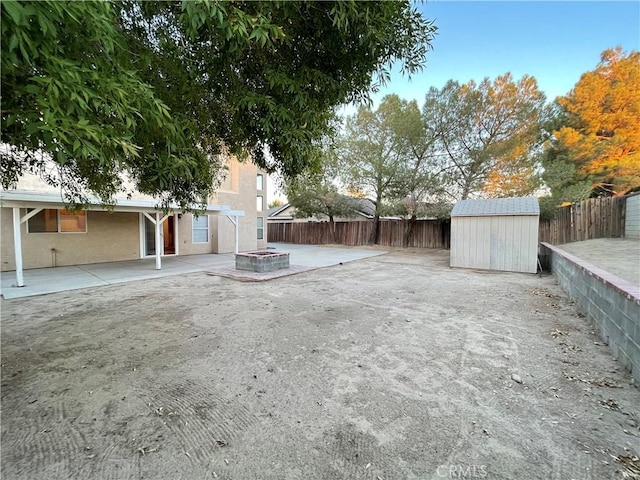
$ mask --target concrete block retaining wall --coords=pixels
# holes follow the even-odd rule
[[[640,287],[609,273],[604,270],[547,243],[542,243],[544,249],[548,251],[551,257],[551,270],[561,286],[571,299],[577,302],[580,311],[586,315],[593,322],[601,337],[609,346],[617,360],[630,370],[637,385],[640,386]]]

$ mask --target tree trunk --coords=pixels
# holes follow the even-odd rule
[[[375,214],[373,221],[374,223],[374,227],[368,242],[369,245],[373,245],[378,244],[379,238],[379,223],[380,225],[379,215]]]
[[[403,245],[404,247],[408,247],[411,239],[412,239],[413,233],[415,229],[415,225],[417,222],[417,217],[414,213],[408,221],[407,226],[405,230],[405,234],[403,240]]]
[[[336,244],[338,243],[337,239],[337,235],[336,226],[333,215],[329,215],[330,228],[332,235],[333,239],[333,243]]]
[[[374,224],[374,228],[370,238],[368,244],[375,245],[379,243],[380,227],[380,213],[382,198],[382,187],[379,183],[378,185],[375,204]]]
[[[465,180],[461,200],[466,200],[470,194],[471,192],[471,186],[469,181],[467,180]]]

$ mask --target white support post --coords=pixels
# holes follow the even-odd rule
[[[235,230],[235,254],[239,253],[239,232],[238,228],[239,224],[239,216],[237,215],[234,216],[226,215],[229,220],[234,224]]]
[[[161,227],[162,224],[160,218],[160,213],[156,211],[155,216],[155,247],[156,267],[156,271],[161,269]]]
[[[17,287],[24,287],[22,256],[21,235],[21,230],[20,207],[13,207],[13,223],[14,245]]]
[[[174,216],[174,235],[175,251],[175,255],[178,256],[179,254],[179,219],[180,215],[176,214]]]
[[[235,229],[235,253],[238,254],[239,252],[239,217],[235,215],[235,223],[234,221]]]

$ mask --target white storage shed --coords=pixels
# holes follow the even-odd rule
[[[519,197],[519,198],[464,200],[457,202],[451,214],[451,232],[450,267],[458,267],[530,273],[536,273],[537,269],[539,215],[540,211],[538,200],[534,197]]]

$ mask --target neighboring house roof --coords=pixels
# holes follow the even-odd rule
[[[540,209],[537,197],[516,197],[514,198],[488,199],[466,200],[462,200],[456,203],[451,213],[451,217],[468,216],[526,215],[540,215]]]
[[[267,211],[268,215],[268,219],[279,220],[292,220],[295,214],[295,208],[289,203],[268,209]],[[360,198],[350,197],[357,203],[357,210],[356,214],[368,218],[373,218],[375,213],[375,205],[372,200],[365,198]]]
[[[358,205],[358,214],[365,216],[368,218],[373,218],[375,213],[376,208],[375,207],[375,203],[371,200],[367,198],[356,198],[352,197]]]
[[[267,212],[267,216],[270,217],[278,215],[278,214],[287,209],[290,205],[289,203],[285,203],[285,204],[268,208]]]
[[[271,220],[274,221],[294,221],[293,212],[295,212],[295,208],[288,203],[286,204],[268,209],[267,212],[267,221]]]

